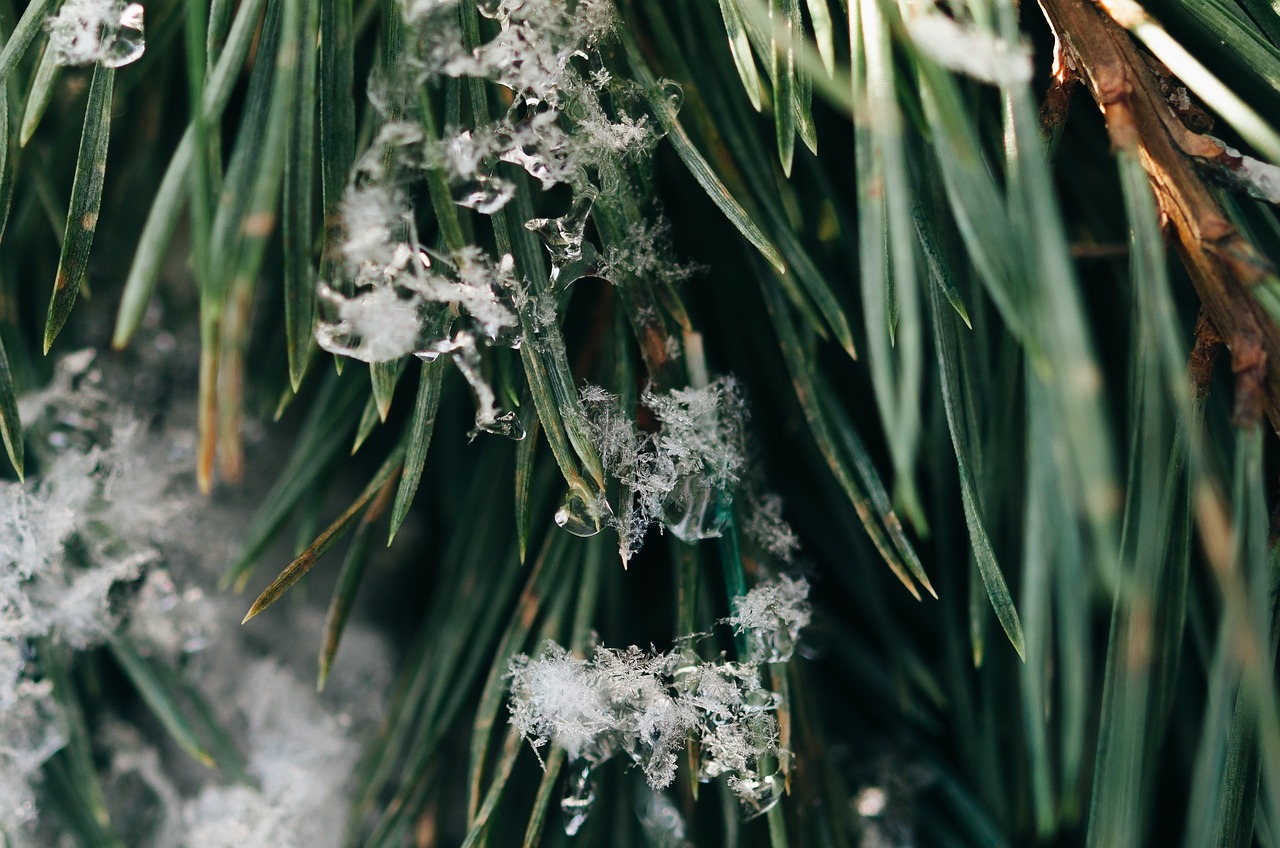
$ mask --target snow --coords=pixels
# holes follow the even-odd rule
[[[322,300],[335,308],[335,317],[317,329],[317,341],[324,350],[372,363],[396,360],[424,347],[420,339],[423,327],[419,299],[402,296],[391,286],[379,286],[355,297],[348,298],[325,286],[320,292]]]
[[[533,659],[523,654],[515,656],[510,666],[511,722],[537,751],[553,739],[572,758],[604,759],[610,753],[603,735],[614,727],[614,719],[608,711],[605,698],[599,690],[593,670],[586,661],[575,658],[559,645],[548,644],[540,657]]]
[[[236,845],[337,847],[341,842],[358,755],[378,726],[392,669],[385,641],[357,620],[348,625],[343,651],[323,698],[317,696],[312,678],[323,610],[286,604],[253,632],[236,628],[243,600],[207,591],[232,559],[257,495],[201,501],[192,481],[194,396],[152,403],[145,393],[158,385],[187,385],[196,354],[194,334],[186,348],[175,352],[171,336],[149,345],[140,337],[131,356],[146,354],[155,361],[131,367],[86,351],[61,358],[49,387],[19,401],[35,470],[26,483],[0,483],[0,844],[57,845],[58,818],[42,813],[41,774],[45,763],[67,743],[68,726],[44,669],[43,650],[56,650],[76,661],[112,633],[121,634],[151,661],[185,673],[244,751],[255,788],[228,784],[221,773],[196,764],[148,720],[135,725],[111,712],[118,700],[109,698],[88,725],[95,750],[105,754],[103,780],[108,807],[126,845],[148,848]],[[152,416],[163,407],[164,416],[144,419],[129,406],[135,402]]]
[[[596,647],[588,658],[579,658],[550,641],[535,659],[521,653],[510,662],[510,721],[538,752],[550,742],[564,749],[573,769],[590,769],[618,754],[625,754],[644,772],[648,786],[657,791],[671,785],[676,777],[680,752],[691,742],[699,749],[699,781],[723,777],[748,810],[761,813],[779,798],[779,786],[772,772],[764,773],[765,764],[786,754],[779,747],[778,723],[774,714],[782,701],[778,695],[763,688],[757,662],[704,661],[692,653]]]

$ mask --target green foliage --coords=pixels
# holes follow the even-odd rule
[[[40,354],[79,342],[127,347],[157,303],[172,320],[199,319],[199,480],[206,491],[263,474],[243,439],[244,418],[280,417],[293,446],[223,582],[237,590],[266,583],[244,620],[265,614],[316,567],[338,573],[319,654],[319,686],[342,659],[341,638],[363,584],[392,585],[415,609],[384,731],[360,772],[347,841],[352,845],[464,844],[684,845],[647,813],[643,774],[616,761],[595,770],[596,813],[569,839],[552,809],[580,766],[553,744],[538,766],[505,716],[509,663],[552,640],[581,655],[597,645],[654,644],[745,661],[745,642],[718,626],[750,587],[798,566],[814,584],[815,623],[800,655],[770,667],[787,797],[751,821],[721,783],[698,783],[698,746],[690,744],[667,796],[696,845],[1272,845],[1280,831],[1280,698],[1276,686],[1278,564],[1271,537],[1280,382],[1278,171],[1255,171],[1205,130],[1273,162],[1280,153],[1280,20],[1266,2],[1184,0],[1142,8],[1127,0],[1067,6],[978,0],[926,9],[874,0],[616,0],[617,23],[556,72],[606,81],[563,108],[571,145],[592,132],[591,106],[610,128],[639,124],[654,149],[602,152],[550,192],[508,156],[487,175],[511,183],[510,202],[481,213],[442,154],[405,171],[383,129],[412,125],[426,151],[519,112],[521,97],[480,72],[429,72],[431,36],[403,15],[407,7],[456,29],[469,57],[500,32],[501,3],[372,0],[159,2],[147,9],[147,53],[134,65],[84,70],[53,65],[42,22],[59,4],[37,0],[21,11],[1,3],[0,95],[0,433],[17,476],[25,471],[17,399],[48,371]],[[468,247],[509,266],[516,283],[500,297],[521,343],[447,347],[482,319],[452,299],[424,299],[436,335],[416,353],[345,365],[315,333],[364,286],[350,272],[346,192],[377,172],[408,196],[412,273],[463,276]],[[661,432],[645,393],[698,389],[731,372],[747,394],[750,471],[674,521],[630,562],[614,555],[640,488],[618,476],[580,389],[603,386],[655,458]],[[50,676],[74,720],[66,747],[46,764],[45,788],[68,833],[85,845],[120,844],[107,820],[82,701],[104,696],[79,680],[109,660],[49,649]],[[236,750],[181,678],[116,637],[107,651],[165,730],[194,757],[243,776]],[[799,566],[748,531],[765,491],[778,491],[802,542]],[[1110,91],[1094,30],[1150,61]],[[267,584],[263,555],[292,524],[308,529],[297,557]],[[927,36],[925,16],[973,49],[963,57]],[[188,261],[176,286],[157,285],[173,257]],[[373,568],[386,531],[393,567]],[[344,562],[324,556],[350,533]],[[665,215],[670,243],[649,238]]]

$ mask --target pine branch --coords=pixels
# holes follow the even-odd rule
[[[1063,54],[1054,58],[1056,78],[1079,73],[1104,116],[1113,147],[1137,153],[1148,175],[1161,212],[1177,239],[1177,247],[1211,323],[1230,351],[1236,380],[1236,422],[1247,427],[1265,412],[1275,426],[1280,429],[1280,329],[1250,291],[1275,275],[1274,266],[1249,243],[1229,220],[1201,172],[1212,163],[1224,163],[1229,155],[1221,143],[1186,126],[1184,117],[1163,93],[1165,81],[1126,31],[1102,11],[1111,7],[1070,0],[1039,0]]]

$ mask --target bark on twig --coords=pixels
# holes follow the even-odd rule
[[[1236,414],[1238,423],[1252,423],[1264,413],[1280,428],[1280,331],[1248,289],[1275,272],[1272,266],[1236,231],[1198,171],[1196,161],[1229,166],[1229,155],[1218,142],[1189,128],[1164,91],[1168,83],[1153,68],[1128,33],[1088,0],[1040,0],[1040,6],[1063,50],[1064,57],[1085,84],[1102,111],[1113,147],[1136,152],[1151,182],[1162,216],[1175,234],[1177,250],[1192,279],[1209,320],[1232,354],[1232,367],[1237,379]]]

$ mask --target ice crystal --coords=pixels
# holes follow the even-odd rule
[[[611,244],[604,250],[600,265],[600,276],[608,280],[620,274],[635,276],[642,280],[670,285],[674,285],[684,282],[701,270],[700,265],[676,263],[672,258],[674,251],[671,244],[670,224],[664,218],[652,223],[637,221],[628,223],[625,237],[620,244]],[[667,338],[677,338],[673,335]]]
[[[768,553],[784,564],[791,564],[800,546],[799,537],[783,517],[783,503],[781,498],[775,494],[767,494],[757,495],[753,493],[748,498],[749,511],[742,528],[747,537],[764,551]]]
[[[144,31],[144,8],[138,3],[127,4],[122,0],[65,0],[57,14],[44,21],[54,61],[61,65],[87,65],[96,63],[113,68],[129,64],[139,59],[145,50]]]
[[[750,656],[757,661],[771,663],[788,661],[794,652],[801,630],[809,624],[811,611],[808,600],[809,586],[805,579],[783,575],[775,580],[759,584],[734,602],[734,614],[726,621],[734,628],[736,633],[745,635]]]
[[[647,390],[642,399],[662,425],[658,435],[658,447],[676,461],[678,471],[698,472],[715,486],[725,487],[737,482],[745,462],[744,427],[747,416],[745,400],[734,378],[723,377],[702,388],[678,389],[662,394]]]

